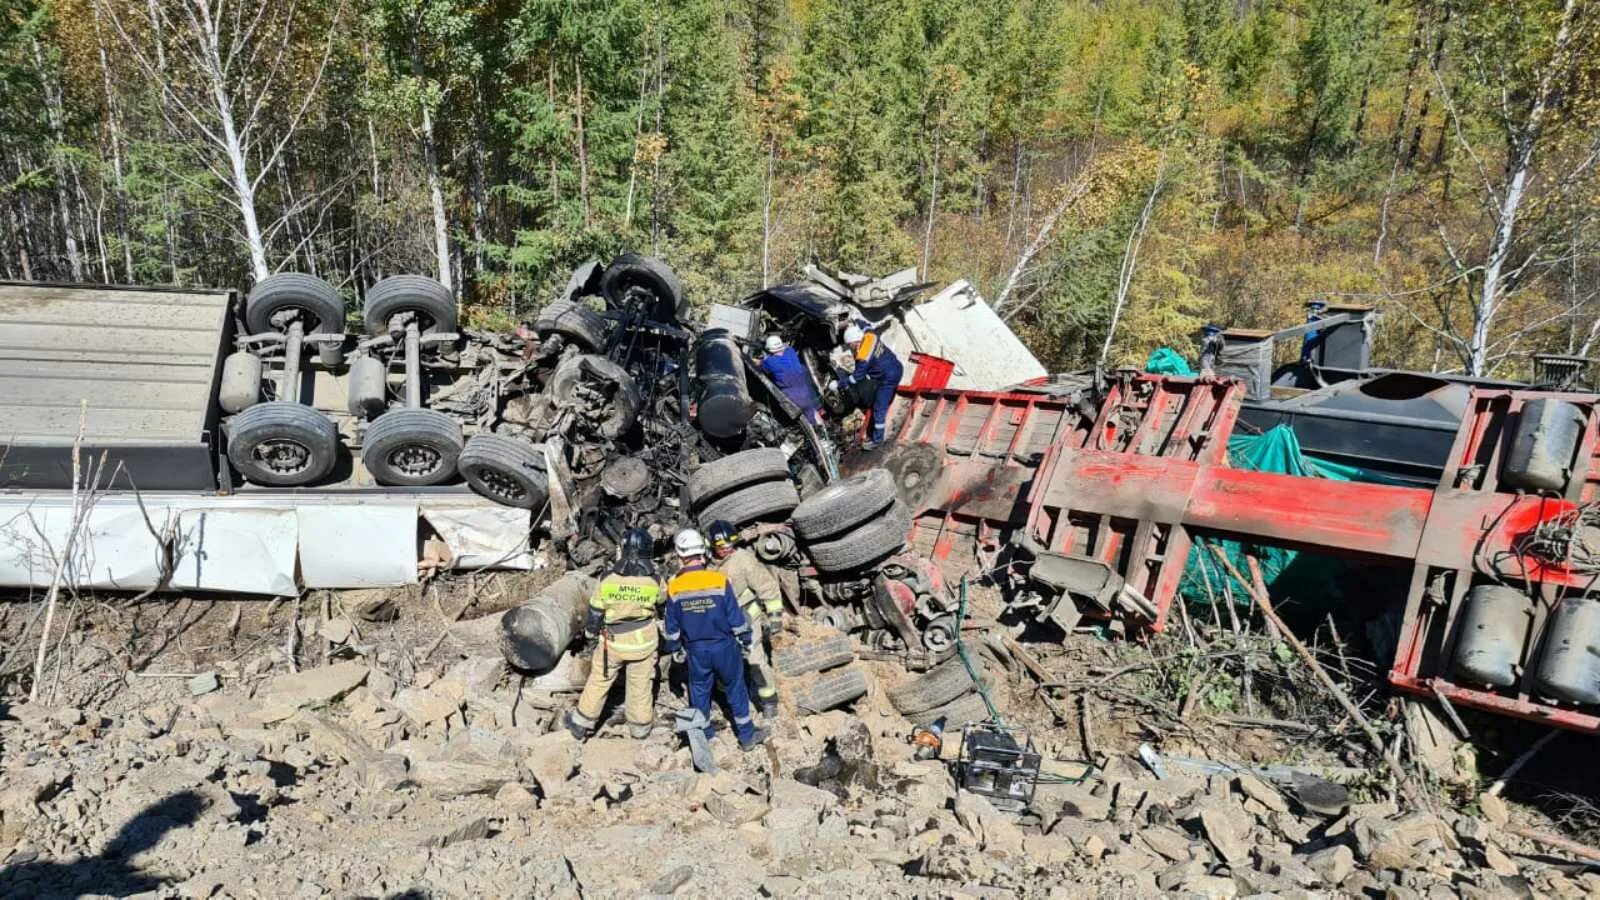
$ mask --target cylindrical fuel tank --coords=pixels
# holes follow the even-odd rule
[[[707,329],[700,337],[695,348],[694,385],[698,424],[705,433],[714,438],[734,437],[743,431],[753,415],[755,408],[748,391],[742,354],[727,329]]]
[[[501,646],[506,659],[517,668],[538,672],[546,671],[554,666],[581,630],[590,595],[594,589],[594,581],[582,573],[574,572],[564,576],[541,591],[527,603],[507,611],[501,619]]]
[[[1587,704],[1600,704],[1600,600],[1571,598],[1563,601],[1553,613],[1547,628],[1536,680],[1537,689],[1543,695],[1566,701]]]
[[[1518,417],[1510,448],[1502,468],[1502,480],[1509,486],[1535,491],[1562,491],[1567,485],[1577,446],[1584,428],[1585,420],[1583,411],[1572,403],[1550,399],[1538,399],[1525,403]]]
[[[235,413],[255,404],[259,400],[263,363],[261,357],[246,351],[237,351],[225,357],[218,395],[218,404],[225,413]]]
[[[383,362],[374,357],[363,354],[355,357],[350,366],[348,376],[348,411],[357,418],[372,418],[384,412],[387,407],[387,369]]]
[[[1520,590],[1502,585],[1476,585],[1468,592],[1461,611],[1454,653],[1454,670],[1471,683],[1504,687],[1515,683],[1522,650],[1526,641],[1532,613],[1532,600]]]

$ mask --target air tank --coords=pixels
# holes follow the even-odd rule
[[[1563,491],[1567,485],[1577,446],[1584,428],[1585,418],[1583,411],[1574,404],[1554,399],[1537,399],[1525,403],[1517,419],[1511,445],[1502,468],[1502,479],[1508,486],[1533,491]]]
[[[508,610],[502,617],[500,625],[502,651],[508,661],[517,668],[537,672],[551,670],[581,631],[589,598],[594,589],[594,581],[580,572],[569,573],[539,592],[527,603]]]
[[[1585,704],[1600,704],[1600,600],[1573,598],[1563,600],[1553,613],[1548,626],[1536,679],[1537,690],[1540,694],[1560,700]]]
[[[743,355],[729,332],[719,328],[705,330],[698,340],[695,349],[694,389],[699,427],[709,436],[715,438],[730,438],[742,433],[754,413],[755,408],[748,391],[745,374]]]
[[[1532,601],[1522,591],[1508,586],[1483,584],[1472,587],[1466,596],[1460,618],[1454,652],[1454,668],[1457,673],[1473,684],[1506,687],[1514,684],[1532,613]]]

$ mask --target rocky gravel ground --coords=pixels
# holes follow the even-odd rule
[[[1401,810],[1363,790],[1320,792],[1239,772],[1205,776],[1167,768],[1160,777],[1127,746],[1106,746],[1087,780],[1051,779],[1019,815],[957,788],[947,760],[913,761],[906,722],[884,696],[899,674],[890,664],[873,664],[870,691],[847,709],[803,716],[789,702],[768,747],[742,754],[725,734],[714,741],[720,774],[696,774],[685,747],[663,727],[648,741],[630,741],[617,721],[583,744],[555,725],[583,671],[575,659],[536,679],[510,671],[487,637],[494,616],[459,625],[443,643],[418,628],[411,646],[355,653],[344,647],[289,672],[282,647],[260,647],[229,667],[213,665],[224,643],[192,634],[171,650],[202,677],[136,678],[105,703],[10,703],[0,720],[0,896],[306,897],[656,896],[1150,896],[1583,897],[1600,895],[1600,876],[1552,857],[1509,830],[1522,811],[1489,796],[1466,809]],[[1065,735],[1041,730],[1046,756],[1067,755]],[[308,645],[343,628],[332,621],[306,629]],[[1051,760],[1045,769],[1065,777],[1085,768]],[[658,704],[663,723],[678,701],[665,689]],[[375,649],[385,627],[362,623]],[[1032,709],[1019,690],[1018,715]]]

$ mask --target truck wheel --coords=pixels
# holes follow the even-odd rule
[[[908,679],[888,689],[886,693],[892,705],[903,715],[913,715],[954,701],[974,689],[974,683],[959,655],[953,655],[922,674]],[[989,691],[994,692],[999,683],[992,660],[982,653],[972,653],[974,665]]]
[[[542,445],[535,445],[503,435],[483,433],[471,436],[458,456],[458,471],[475,491],[503,505],[528,509],[543,507],[548,498],[548,486]]]
[[[773,650],[771,660],[774,671],[781,676],[794,677],[838,667],[854,661],[855,654],[853,641],[846,635],[840,634],[835,636],[790,644]]]
[[[757,520],[785,516],[799,503],[798,494],[793,484],[787,480],[767,482],[750,486],[727,495],[703,507],[696,518],[703,529],[718,520],[725,520],[737,528]]]
[[[804,540],[815,541],[835,537],[876,516],[890,506],[897,497],[896,486],[892,475],[886,470],[874,468],[835,482],[811,495],[794,510],[791,520],[797,534]]]
[[[656,301],[640,311],[649,319],[661,322],[681,321],[688,313],[681,285],[675,273],[659,259],[632,253],[626,253],[616,257],[601,277],[600,288],[609,308],[620,309],[628,306],[630,288],[640,288],[652,294]]]
[[[610,383],[609,398],[603,409],[591,411],[601,420],[596,430],[604,437],[614,439],[628,432],[636,423],[641,400],[635,380],[622,367],[603,356],[587,354],[569,357],[561,362],[551,376],[547,385],[546,394],[559,403],[569,404],[578,402],[576,391],[580,384],[598,385]]]
[[[230,414],[239,412],[255,404],[259,401],[263,367],[261,357],[247,351],[236,351],[225,358],[218,394],[219,405],[224,412]]]
[[[787,455],[779,448],[764,448],[735,453],[703,464],[690,475],[688,483],[691,496],[696,507],[750,485],[787,478],[789,474]]]
[[[826,572],[839,572],[863,568],[889,557],[905,546],[912,524],[909,510],[896,500],[883,515],[833,539],[806,544],[806,550],[818,570]]]
[[[399,313],[410,312],[416,314],[421,333],[454,332],[457,326],[457,312],[455,299],[448,288],[432,278],[413,275],[398,275],[383,279],[369,288],[366,294],[363,317],[367,332],[374,335],[388,333],[390,319]]]
[[[819,713],[845,705],[863,696],[868,690],[867,676],[863,670],[855,665],[818,676],[812,683],[799,686],[794,692],[793,699],[797,708],[808,713]]]
[[[377,482],[384,485],[421,486],[441,484],[456,477],[458,460],[464,443],[460,424],[443,413],[435,410],[405,408],[392,410],[381,415],[368,427],[363,444],[362,461]]]
[[[947,734],[970,724],[989,721],[990,713],[982,698],[975,690],[950,702],[918,713],[906,715],[907,719],[914,724],[926,726],[941,718],[945,719],[945,730]],[[1005,690],[991,690],[991,697],[997,710],[1003,713],[1007,706]]]
[[[226,425],[227,453],[231,465],[252,483],[270,486],[301,486],[317,481],[329,473],[337,460],[338,434],[333,422],[315,408],[288,401],[273,401],[254,405],[235,415]]]
[[[345,304],[337,289],[324,280],[307,274],[284,272],[270,275],[257,283],[247,296],[245,307],[246,329],[252,334],[286,330],[288,320],[299,314],[306,334],[317,332],[340,332],[344,330]]]
[[[606,346],[609,327],[607,320],[594,310],[572,301],[558,300],[545,307],[534,321],[532,327],[542,340],[553,334],[559,334],[586,352],[594,352]]]

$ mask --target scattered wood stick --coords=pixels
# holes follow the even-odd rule
[[[1531,745],[1508,766],[1491,786],[1488,791],[1490,795],[1498,797],[1504,790],[1509,780],[1515,777],[1525,765],[1547,745],[1563,732],[1559,729],[1552,728],[1549,732]]]
[[[1510,833],[1572,854],[1592,864],[1600,864],[1600,850],[1553,834],[1522,826],[1512,826],[1505,829]]]
[[[81,450],[86,428],[87,400],[81,400],[77,434],[71,449],[72,476],[71,481],[71,516],[67,536],[56,560],[46,597],[43,627],[40,635],[29,694],[29,702],[38,702],[43,679],[43,673],[55,617],[60,588],[70,562],[77,537],[87,517],[80,494],[81,474]]]
[[[1381,737],[1366,716],[1350,699],[1301,641],[1289,630],[1278,615],[1269,598],[1244,579],[1220,550],[1217,555],[1223,566],[1242,584],[1250,585],[1256,603],[1265,618],[1276,626],[1284,640],[1295,650],[1322,685],[1357,724],[1396,780],[1397,787],[1409,794],[1413,794],[1410,779],[1397,762],[1388,752]]]
[[[1001,643],[1008,652],[1022,664],[1038,684],[1038,696],[1058,722],[1067,722],[1069,718],[1066,712],[1050,693],[1045,684],[1051,680],[1051,676],[1035,656],[1024,648],[1010,636],[1001,637]]]

